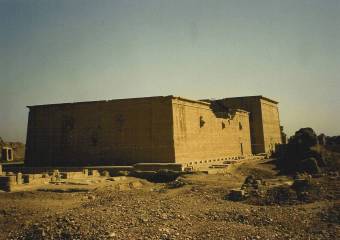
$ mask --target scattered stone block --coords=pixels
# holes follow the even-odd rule
[[[99,177],[100,175],[99,171],[94,169],[90,169],[89,172],[89,176],[95,177]]]
[[[137,189],[137,188],[141,188],[143,186],[141,182],[139,181],[134,181],[130,183],[129,184],[130,188]]]
[[[181,179],[175,179],[177,180],[167,183],[168,188],[178,188],[182,187],[188,183],[185,182]]]
[[[16,178],[17,184],[22,184],[23,182],[22,173],[18,172],[20,173],[17,173]]]
[[[105,170],[101,172],[101,176],[108,177],[110,177],[110,175],[109,171]]]
[[[250,175],[246,177],[244,184],[249,184],[249,185],[254,183],[255,181],[255,177],[252,175]]]
[[[258,189],[263,185],[263,184],[262,180],[258,179],[257,180],[256,179],[252,185],[253,188]]]
[[[55,169],[54,171],[53,169],[52,176],[53,176],[57,178],[60,178],[60,174],[59,170]]]
[[[51,177],[51,182],[53,183],[58,181],[58,178],[54,176]]]
[[[83,172],[63,172],[61,173],[60,174],[61,178],[64,179],[80,179],[86,177]]]
[[[110,177],[109,180],[112,181],[122,181],[128,179],[124,176],[119,176],[117,177]]]
[[[120,176],[128,176],[129,175],[129,171],[118,171],[118,173],[117,171],[115,175]]]
[[[194,170],[192,166],[188,167],[185,167],[183,171],[185,172],[189,172],[187,173],[192,172],[194,171]]]
[[[255,183],[258,185],[262,185],[263,183],[261,179],[257,179],[256,181],[255,179]]]

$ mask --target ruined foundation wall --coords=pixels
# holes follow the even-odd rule
[[[123,165],[144,162],[174,162],[174,155],[172,131],[171,97],[153,97],[151,98],[144,98],[65,104],[50,105],[30,107],[27,137],[27,151],[25,164],[33,166],[75,166],[98,165]]]
[[[205,163],[213,163],[229,157],[241,156],[243,150],[243,156],[250,155],[251,153],[249,119],[248,113],[244,111],[236,112],[232,119],[225,117],[217,116],[211,109],[209,104],[183,100],[174,98],[173,103],[174,140],[175,150],[176,162],[185,164],[183,166],[191,166],[195,167],[196,164]]]

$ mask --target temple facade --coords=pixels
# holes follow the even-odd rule
[[[131,165],[137,163],[177,163],[195,168],[201,165],[233,159],[244,158],[256,153],[264,153],[272,151],[280,141],[280,125],[278,115],[277,102],[258,96],[248,101],[257,103],[252,107],[242,103],[249,100],[239,101],[239,105],[232,100],[225,99],[210,101],[203,100],[199,101],[173,96],[154,97],[123,99],[100,101],[29,106],[29,117],[27,135],[25,164],[29,166],[76,166],[111,165]]]

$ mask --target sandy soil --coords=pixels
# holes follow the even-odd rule
[[[55,186],[43,187],[39,190],[14,193],[0,193],[0,224],[1,234],[0,239],[336,239],[339,235],[339,196],[310,203],[286,205],[260,206],[226,200],[226,196],[230,189],[241,186],[246,176],[252,174],[265,179],[281,178],[286,182],[287,176],[278,176],[274,167],[270,162],[254,161],[250,164],[238,164],[233,166],[228,174],[215,175],[197,174],[183,176],[182,181],[187,184],[179,188],[171,188],[166,184],[157,184],[134,178],[128,178],[122,181],[107,181],[86,186]],[[320,184],[331,182],[335,189],[339,189],[339,180],[324,180],[320,179]]]

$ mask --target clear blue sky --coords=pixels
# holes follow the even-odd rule
[[[226,97],[260,94],[280,101],[281,122],[290,135],[301,127],[311,126],[319,133],[323,132],[330,135],[340,135],[340,0],[334,0],[199,0],[124,0],[119,1],[67,0],[0,0],[0,135],[7,140],[25,140],[27,120],[27,105],[160,95],[177,95],[193,99]]]

